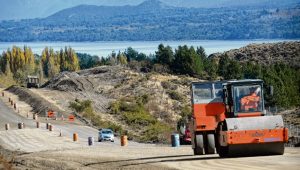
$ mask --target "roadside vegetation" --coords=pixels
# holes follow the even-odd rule
[[[78,113],[83,117],[91,121],[91,123],[99,128],[109,128],[113,130],[115,132],[121,134],[123,133],[123,130],[121,126],[114,123],[110,121],[104,121],[101,117],[101,116],[96,114],[92,106],[92,101],[90,100],[83,100],[75,99],[75,101],[69,103],[69,108],[70,108]]]
[[[173,129],[172,126],[162,121],[160,121],[152,115],[151,115],[149,111],[145,106],[149,100],[149,96],[145,94],[141,96],[130,98],[122,98],[111,103],[110,106],[111,114],[118,116],[121,120],[125,121],[126,124],[132,128],[136,129],[140,129],[142,136],[135,136],[133,137],[139,141],[146,142],[161,142],[163,143],[168,141]]]

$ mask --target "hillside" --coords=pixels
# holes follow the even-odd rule
[[[216,58],[216,59],[223,55],[227,55],[230,58],[239,61],[244,62],[251,61],[262,64],[267,65],[268,65],[281,62],[288,65],[296,68],[300,68],[300,41],[295,41],[293,42],[283,42],[277,43],[255,44],[251,44],[244,47],[238,49],[234,49],[227,51],[223,53],[216,53],[209,56],[209,58]]]
[[[75,102],[75,99],[84,100],[91,100],[96,115],[100,116],[103,121],[108,121],[120,126],[129,133],[130,137],[140,141],[163,141],[168,138],[169,133],[175,131],[177,123],[183,113],[190,114],[190,97],[189,88],[190,82],[197,80],[191,77],[170,75],[162,75],[158,73],[145,73],[137,72],[121,66],[103,66],[90,69],[74,72],[64,72],[55,77],[45,84],[42,89],[31,89],[32,92],[41,96],[49,101],[59,108],[63,108],[67,112],[71,113],[73,111],[69,108],[70,102]],[[139,104],[140,99],[142,99],[142,104]],[[149,134],[150,129],[154,130]]]
[[[271,5],[262,8],[257,6],[243,7],[236,6],[232,7],[208,8],[195,8],[175,7],[156,0],[149,0],[137,5],[113,6],[82,5],[62,10],[48,17],[40,19],[30,19],[18,21],[4,21],[0,22],[0,41],[125,41],[148,40],[179,40],[220,39],[273,39],[271,38],[291,39],[300,37],[300,10],[299,5],[295,4],[286,6],[279,6],[275,7]]]

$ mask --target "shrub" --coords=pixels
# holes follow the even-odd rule
[[[115,114],[119,114],[120,112],[120,101],[113,101],[115,102],[111,102],[110,105],[109,110],[110,108],[110,113]]]
[[[181,108],[181,114],[180,114],[182,118],[187,118],[191,116],[192,112],[191,107],[187,105],[185,105],[185,106]]]
[[[85,112],[92,113],[93,111],[92,105],[92,101],[90,100],[86,100],[80,101],[79,99],[75,99],[75,102],[70,102],[69,104],[69,108],[73,109],[74,110],[79,113]]]
[[[161,82],[162,87],[165,89],[176,90],[177,88],[177,86],[173,84],[171,84],[171,83],[167,81],[162,81],[164,82]]]
[[[75,99],[75,102],[70,102],[70,103],[69,107],[77,112],[79,112],[85,118],[89,119],[93,125],[98,127],[101,128],[109,128],[116,132],[122,133],[122,128],[121,126],[109,121],[103,121],[101,117],[101,116],[95,114],[92,107],[92,102],[89,100],[80,101],[79,99]],[[118,103],[114,103],[117,105],[113,108],[118,108]]]
[[[154,124],[149,125],[145,131],[143,132],[143,136],[141,137],[141,141],[150,141],[154,143],[162,142],[163,143],[168,143],[169,141],[169,139],[173,129],[168,125],[164,123],[158,122],[157,122]]]
[[[167,93],[171,99],[179,101],[182,101],[183,100],[183,96],[178,93],[178,92],[172,90],[168,90],[170,91],[167,91]]]
[[[143,111],[139,112],[125,112],[124,111],[123,116],[126,122],[130,125],[139,125],[146,126],[150,124],[152,124],[156,122],[156,119],[151,115],[147,112]]]

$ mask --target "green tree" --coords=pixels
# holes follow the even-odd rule
[[[199,56],[203,62],[207,57],[205,50],[201,45],[199,48],[198,46],[196,51]]]
[[[136,60],[138,56],[138,52],[131,47],[129,47],[125,50],[125,54],[127,58],[127,61],[130,62],[133,60]]]
[[[223,77],[225,77],[227,73],[227,69],[229,65],[230,61],[229,57],[225,54],[226,55],[222,55],[219,60],[218,69],[218,74]]]
[[[161,43],[158,47],[158,51],[154,52],[156,53],[155,57],[156,61],[157,62],[161,64],[171,66],[174,60],[174,55],[171,47],[170,46],[166,46],[166,47],[162,44]]]
[[[42,50],[41,60],[44,73],[46,77],[49,77],[48,65],[49,61],[49,51],[48,47],[45,47],[43,51]]]
[[[136,59],[138,61],[143,61],[147,59],[147,58],[146,54],[142,53],[139,53]]]
[[[205,59],[204,62],[204,68],[207,73],[209,77],[209,80],[216,80],[218,75],[217,73],[218,69],[218,66],[216,61],[212,59]]]
[[[231,60],[229,63],[229,64],[226,70],[228,70],[225,72],[227,72],[224,76],[224,77],[226,80],[235,79],[241,79],[243,75],[242,73],[242,69],[240,64],[236,61],[235,60]]]
[[[257,63],[248,62],[244,64],[243,64],[242,68],[243,72],[243,77],[246,79],[253,79],[262,78],[262,69],[261,65]]]
[[[179,46],[178,49],[175,50],[175,58],[174,63],[172,68],[175,72],[183,74],[195,75],[199,75],[202,73],[203,69],[203,65],[200,60],[200,58],[193,47],[188,48],[185,44],[184,46]]]

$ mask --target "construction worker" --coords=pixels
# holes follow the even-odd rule
[[[250,94],[241,98],[241,110],[244,111],[249,111],[251,109],[253,111],[258,111],[258,107],[260,99],[259,92],[260,92],[260,88],[258,86],[257,88],[253,87],[254,88],[250,88]]]

